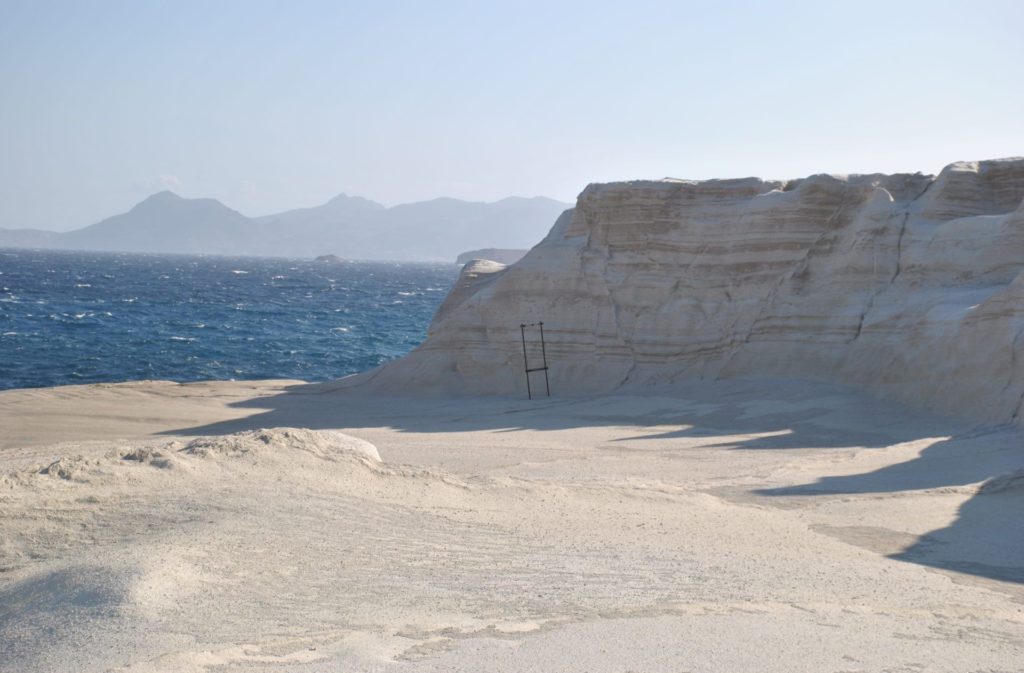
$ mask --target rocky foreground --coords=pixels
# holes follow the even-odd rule
[[[985,429],[905,410],[835,386],[774,380],[704,383],[633,395],[555,400],[376,398],[360,390],[326,393],[323,387],[223,384],[98,386],[0,393],[0,555],[0,669],[3,673],[137,671],[160,673],[373,671],[760,672],[840,673],[1018,671],[1024,658],[1024,457],[1019,429]],[[74,431],[91,440],[18,447],[7,443],[12,431],[44,442]]]

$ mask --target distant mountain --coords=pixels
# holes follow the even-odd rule
[[[53,247],[53,240],[60,235],[56,232],[32,229],[6,229],[0,228],[0,247],[31,248],[42,248]]]
[[[251,235],[249,218],[213,199],[184,199],[169,191],[164,191],[149,197],[124,214],[114,216],[87,227],[61,235],[56,239],[63,249],[191,253],[232,253],[245,254],[253,251],[247,238]]]
[[[0,247],[27,247],[138,252],[312,257],[329,253],[348,259],[450,261],[464,250],[478,248],[530,248],[544,237],[559,214],[570,205],[542,197],[528,198],[510,197],[494,203],[481,203],[442,198],[388,208],[367,199],[342,194],[321,205],[251,219],[213,199],[186,199],[167,191],[152,195],[127,212],[75,231],[62,233],[25,229],[0,231]]]

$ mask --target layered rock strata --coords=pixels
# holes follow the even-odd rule
[[[819,176],[785,182],[750,179],[701,181],[664,180],[589,185],[573,209],[562,214],[547,237],[515,265],[469,264],[432,324],[426,342],[409,356],[376,372],[367,384],[375,387],[435,389],[451,393],[525,393],[520,323],[544,322],[552,390],[558,394],[584,394],[681,380],[760,376],[821,379],[853,385],[899,401],[988,422],[1020,421],[1024,380],[1024,158],[951,164],[936,177],[918,174]],[[535,333],[527,332],[530,359],[541,357]]]

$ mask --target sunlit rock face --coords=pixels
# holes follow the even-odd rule
[[[562,214],[547,237],[516,265],[469,266],[432,324],[427,341],[412,354],[376,373],[371,385],[390,388],[442,390],[453,393],[525,393],[521,324],[543,321],[554,394],[583,394],[683,380],[758,376],[814,378],[849,384],[913,405],[993,422],[1018,421],[1024,388],[1024,158],[951,164],[936,177],[918,174],[837,176],[821,175],[785,182],[760,180],[646,181],[589,185],[573,209]],[[526,331],[531,366],[540,356],[536,330]]]

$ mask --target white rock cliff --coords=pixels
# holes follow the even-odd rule
[[[749,179],[702,181],[663,180],[589,185],[555,224],[549,235],[516,265],[469,264],[432,323],[426,342],[410,355],[373,373],[367,385],[396,389],[435,389],[453,393],[525,393],[520,323],[544,322],[553,393],[580,394],[683,380],[760,376],[819,379],[852,385],[901,402],[988,422],[1018,422],[1024,391],[1024,158],[954,163],[936,177],[918,174],[822,176],[784,182]],[[535,332],[528,335],[531,365],[540,364]]]

